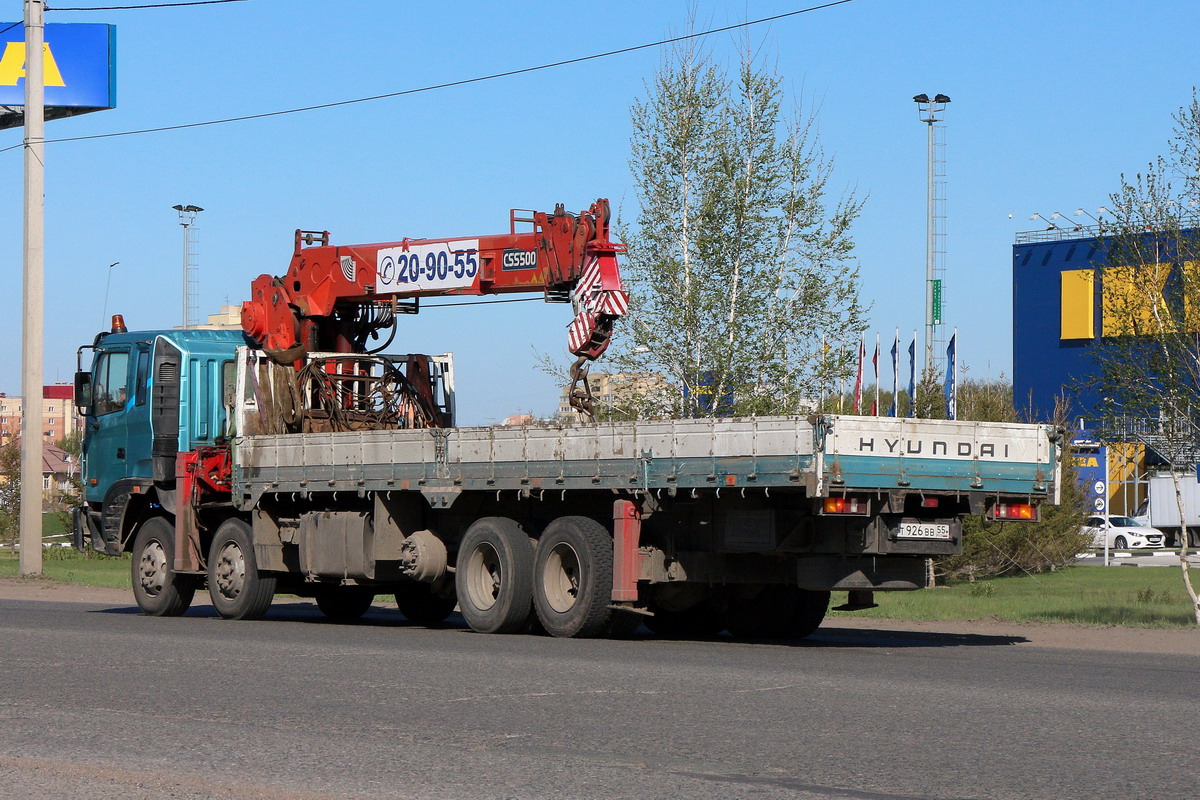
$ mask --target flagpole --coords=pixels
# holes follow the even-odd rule
[[[891,350],[893,379],[892,401],[889,416],[894,417],[898,417],[899,413],[898,398],[899,343],[899,329],[897,326],[893,346]]]
[[[860,340],[858,346],[856,376],[854,391],[854,399],[853,412],[856,416],[861,414],[863,369],[865,358],[865,330],[860,336]]]
[[[877,331],[876,338],[876,345],[874,358],[875,388],[875,398],[873,411],[875,416],[879,416],[880,402],[880,377],[878,361],[880,350],[880,335]]]

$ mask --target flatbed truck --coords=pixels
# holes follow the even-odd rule
[[[534,233],[334,248],[325,233],[297,231],[292,266],[284,277],[260,276],[243,311],[243,330],[126,331],[121,317],[92,343],[92,365],[76,375],[76,398],[86,419],[82,503],[75,512],[75,547],[113,555],[130,552],[133,596],[146,615],[181,615],[203,587],[222,618],[263,617],[278,591],[308,596],[332,619],[360,617],[378,595],[393,595],[402,614],[417,624],[438,624],[457,608],[468,626],[481,634],[545,630],[558,637],[621,635],[644,623],[659,634],[784,638],[808,636],[822,622],[833,592],[846,592],[845,608],[870,607],[875,593],[924,587],[927,558],[960,553],[965,515],[1031,522],[1059,497],[1060,432],[1040,425],[828,415],[593,422],[585,368],[607,345],[612,324],[627,307],[607,229],[607,202],[599,201],[586,213],[534,214]],[[455,426],[453,359],[448,356],[370,353],[366,341],[401,314],[400,297],[530,290],[575,305],[568,346],[575,355],[573,400],[584,414],[579,424],[473,427]]]

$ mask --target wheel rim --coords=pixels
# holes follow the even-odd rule
[[[468,597],[473,605],[480,610],[487,610],[493,607],[498,600],[503,582],[503,572],[499,554],[493,546],[487,543],[480,543],[471,554],[467,566],[467,578],[466,585]]]
[[[168,567],[165,549],[160,541],[152,540],[142,550],[139,566],[139,580],[142,590],[150,597],[157,597],[165,586],[168,578]]]
[[[243,589],[245,581],[245,557],[240,547],[235,542],[227,542],[221,550],[214,568],[217,589],[221,596],[228,599],[237,598]]]
[[[547,556],[542,572],[542,584],[547,602],[552,609],[559,613],[566,613],[573,608],[579,597],[581,578],[580,560],[576,551],[566,542],[557,543]]]
[[[1127,540],[1123,537],[1117,537],[1114,544],[1115,544],[1116,549],[1125,549],[1127,546]]]

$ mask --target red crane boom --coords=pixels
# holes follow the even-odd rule
[[[367,340],[384,328],[394,327],[397,313],[416,313],[421,297],[497,294],[542,291],[549,302],[572,302],[576,314],[568,330],[568,347],[578,358],[572,374],[578,381],[583,363],[596,359],[608,346],[614,321],[626,312],[629,298],[622,285],[616,255],[625,248],[609,239],[610,205],[603,197],[578,214],[567,213],[560,203],[553,213],[534,212],[528,217],[518,217],[519,210],[510,211],[510,230],[508,234],[432,239],[403,239],[398,242],[339,246],[329,244],[329,232],[296,231],[294,256],[284,277],[261,275],[251,284],[251,299],[242,305],[242,326],[249,336],[280,363],[300,363],[309,351],[367,353]],[[518,222],[532,222],[533,231],[516,232]]]

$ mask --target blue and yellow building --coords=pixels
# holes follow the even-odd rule
[[[1097,229],[1080,227],[1073,230],[1052,229],[1018,234],[1013,250],[1013,397],[1018,410],[1034,419],[1049,420],[1054,414],[1057,401],[1065,401],[1070,419],[1083,422],[1091,416],[1101,396],[1090,382],[1097,374],[1094,346],[1104,337],[1126,334],[1131,327],[1128,319],[1115,319],[1113,308],[1129,309],[1127,271],[1111,265]],[[1106,507],[1113,513],[1130,513],[1145,495],[1129,489],[1145,471],[1147,455],[1145,446],[1132,443],[1083,452],[1093,460],[1098,454],[1102,463],[1076,464],[1080,467],[1100,467],[1105,476],[1094,475],[1089,482],[1093,487],[1105,483]],[[1162,287],[1166,296],[1172,295],[1170,276]]]

